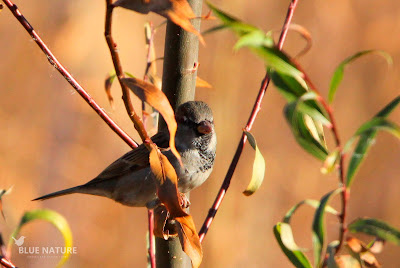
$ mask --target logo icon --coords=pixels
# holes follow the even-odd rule
[[[20,236],[20,238],[16,239],[13,237],[12,237],[15,242],[15,243],[18,247],[23,245],[25,237],[24,236]]]

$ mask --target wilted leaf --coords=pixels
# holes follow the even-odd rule
[[[180,203],[179,191],[177,187],[178,180],[176,172],[174,168],[165,155],[163,155],[155,145],[151,145],[151,149],[149,159],[151,170],[155,176],[157,180],[157,194],[160,200],[167,208],[172,217],[187,216],[188,214],[182,210]]]
[[[149,11],[154,12],[162,16],[167,18],[187,31],[196,34],[199,38],[199,39],[204,45],[204,39],[200,34],[193,26],[189,20],[196,17],[187,0],[148,0],[144,1],[140,0],[119,0],[114,3],[114,6],[117,6],[132,10],[144,14],[151,12]]]
[[[347,172],[347,177],[346,184],[349,188],[353,181],[354,177],[358,170],[360,165],[364,159],[374,140],[377,133],[377,130],[373,128],[370,129],[361,133],[358,143],[355,148],[352,156],[350,160]],[[397,106],[400,102],[400,95],[391,102],[380,111],[374,118],[386,118]],[[354,135],[346,144],[344,148],[347,150],[355,140]]]
[[[312,236],[314,251],[314,260],[315,258],[314,266],[318,268],[321,261],[322,250],[324,246],[325,236],[325,229],[324,218],[326,207],[331,197],[341,192],[342,192],[342,188],[337,188],[339,189],[334,190],[322,197],[320,204],[318,208],[315,213],[313,222],[312,227]]]
[[[278,224],[274,226],[274,233],[275,237],[281,248],[281,249],[295,267],[300,268],[310,268],[312,267],[307,257],[299,250],[293,250],[295,251],[290,250],[286,247],[282,241],[282,232],[281,227],[283,223],[276,223]]]
[[[154,208],[154,235],[157,237],[164,238],[162,239],[166,240],[171,236],[176,236],[177,234],[173,232],[171,232],[170,228],[167,227],[167,221],[170,215],[168,211],[165,206],[161,205]]]
[[[363,233],[377,237],[381,238],[383,240],[388,241],[397,245],[400,245],[400,231],[397,229],[391,226],[385,222],[375,219],[371,218],[361,218],[354,221],[348,225],[348,230],[354,233]]]
[[[116,77],[116,73],[109,75],[108,76],[105,81],[105,88],[106,94],[107,96],[111,107],[114,109],[114,100],[111,93],[111,87],[113,82]]]
[[[255,151],[255,158],[253,164],[253,171],[251,180],[249,184],[243,194],[247,196],[252,195],[261,185],[263,181],[265,173],[265,161],[257,145],[256,141],[254,137],[250,132],[244,131],[247,137],[250,144],[253,148]]]
[[[288,223],[290,223],[291,218],[298,208],[304,204],[306,204],[314,208],[318,208],[320,204],[320,202],[316,200],[308,199],[307,199],[300,202],[291,208],[286,214],[283,219],[283,222]],[[328,205],[325,206],[325,211],[334,215],[338,215],[339,213],[332,207]]]
[[[181,158],[175,146],[175,136],[177,128],[177,124],[175,118],[174,112],[167,98],[163,92],[153,85],[142,80],[134,78],[123,78],[122,82],[132,90],[136,96],[138,96],[141,100],[146,102],[160,112],[164,119],[167,124],[169,130],[170,136],[170,140],[169,144],[171,150],[179,161]]]
[[[201,243],[192,218],[189,214],[186,216],[176,217],[178,234],[182,247],[183,251],[189,256],[192,262],[192,266],[196,268],[200,266],[202,259],[203,255]]]
[[[336,257],[336,261],[339,268],[361,268],[360,262],[357,259],[350,255],[343,255]]]
[[[18,235],[22,227],[26,225],[26,224],[35,220],[44,220],[52,224],[60,231],[63,236],[64,240],[64,248],[72,248],[72,234],[67,221],[62,215],[52,210],[44,209],[37,209],[39,210],[34,210],[26,212],[23,216],[19,224],[12,234],[9,241],[8,246],[9,251],[13,243],[13,236],[15,239]],[[61,266],[66,262],[70,255],[70,251],[66,250],[63,256],[57,265],[57,268]]]
[[[373,53],[377,53],[383,57],[387,62],[390,66],[392,64],[392,60],[391,56],[387,53],[381,50],[365,50],[367,51],[362,51],[355,54],[347,58],[339,64],[334,73],[331,80],[330,89],[328,95],[328,99],[330,103],[334,100],[335,94],[339,85],[343,78],[344,72],[345,67],[350,63],[362,56]]]
[[[368,250],[373,253],[376,254],[381,253],[383,249],[385,242],[385,241],[380,238],[375,238],[368,246]]]
[[[340,156],[340,150],[337,148],[328,155],[325,160],[324,163],[323,167],[321,169],[321,173],[326,174],[331,173],[335,168]]]
[[[371,253],[363,242],[353,237],[349,237],[346,241],[346,244],[349,248],[355,257],[362,263],[367,265],[367,267],[380,267],[380,265],[375,256]]]
[[[198,76],[196,76],[196,87],[211,88],[212,88],[211,84],[210,84],[206,81],[202,79]]]
[[[291,23],[289,26],[289,30],[292,30],[300,34],[302,38],[306,41],[306,46],[294,57],[297,58],[298,58],[304,55],[311,49],[312,45],[312,38],[310,32],[304,27],[298,24]]]

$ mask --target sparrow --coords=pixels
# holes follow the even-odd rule
[[[199,186],[208,178],[213,168],[216,151],[216,147],[217,141],[214,126],[212,111],[206,103],[199,101],[189,101],[179,106],[175,114],[177,125],[177,130],[175,138],[176,148],[181,156],[182,165],[170,150],[162,150],[162,152],[168,159],[176,170],[178,181],[178,188],[181,193],[186,193]],[[160,203],[156,193],[156,180],[150,168],[149,159],[149,150],[142,144],[119,158],[111,164],[96,177],[85,184],[48,194],[33,200],[44,200],[60,196],[77,193],[101,196],[109,198],[126,206],[154,208]],[[159,148],[167,148],[169,144],[169,131],[161,131],[153,136],[151,139]]]

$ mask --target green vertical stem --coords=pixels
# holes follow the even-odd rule
[[[168,98],[174,110],[181,104],[188,101],[194,100],[198,61],[198,55],[199,41],[197,36],[184,30],[168,20],[166,32],[163,71],[162,90]],[[178,268],[187,267],[191,267],[191,263],[190,259],[182,250],[180,242],[178,238],[172,238],[167,241],[161,238],[156,238],[156,268],[168,268],[173,267]],[[188,0],[196,16],[201,17],[202,4],[202,0]],[[201,19],[193,19],[191,22],[199,32]],[[160,118],[159,129],[167,128],[165,122]]]

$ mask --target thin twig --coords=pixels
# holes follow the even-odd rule
[[[73,77],[66,69],[57,59],[42,40],[39,35],[35,32],[33,28],[27,20],[18,9],[16,5],[9,0],[3,0],[4,4],[9,8],[12,13],[26,30],[32,38],[44,53],[52,66],[57,69],[60,73],[68,82],[99,115],[107,124],[110,128],[120,136],[131,148],[137,148],[137,143],[114,122],[109,116],[95,101],[84,89]]]
[[[224,180],[218,194],[207,216],[199,233],[200,241],[202,242],[214,218],[229,187],[233,175],[247,139],[247,137],[243,132],[239,143],[232,161],[230,165]],[[244,129],[247,131],[250,131],[254,123],[261,106],[262,101],[268,87],[270,80],[270,78],[267,73],[262,81],[260,89],[251,113],[249,117],[248,121]],[[277,46],[281,50],[287,34],[298,0],[292,0],[288,8],[288,10],[279,40]]]
[[[148,212],[148,220],[149,238],[149,243],[148,254],[151,267],[152,268],[156,268],[155,248],[155,243],[154,245],[155,240],[154,231],[154,211],[149,209]]]
[[[116,44],[112,36],[112,18],[114,6],[112,4],[112,0],[106,0],[106,8],[105,27],[105,31],[104,33],[110,52],[115,71],[122,90],[122,98],[127,111],[129,117],[133,123],[135,128],[138,132],[143,142],[146,141],[150,141],[150,137],[148,135],[146,131],[143,123],[138,115],[136,114],[131,101],[129,89],[122,81],[124,77],[124,71],[123,71]]]
[[[0,255],[0,263],[3,267],[10,268],[17,268],[13,263],[4,257]]]

